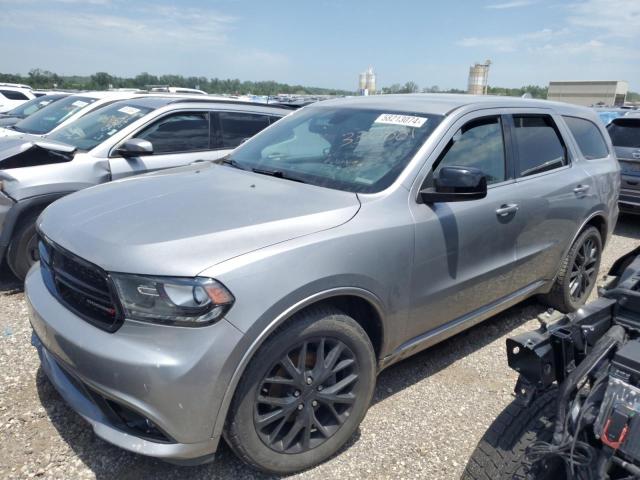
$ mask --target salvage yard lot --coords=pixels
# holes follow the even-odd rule
[[[336,478],[409,478],[447,479],[459,477],[478,440],[497,414],[511,401],[516,375],[507,367],[504,349],[505,338],[513,333],[537,327],[535,317],[545,309],[532,299],[488,321],[384,371],[379,377],[372,406],[355,437],[336,457],[298,477],[326,480]],[[179,467],[123,451],[95,437],[86,423],[66,406],[40,370],[36,352],[30,345],[31,332],[23,294],[4,268],[0,274],[0,444],[0,478],[97,478],[101,479],[176,478],[263,478],[238,461],[225,445],[221,446],[217,460],[212,464],[196,467]],[[614,235],[604,252],[601,277],[616,258],[638,246],[640,237],[640,217],[622,216]]]

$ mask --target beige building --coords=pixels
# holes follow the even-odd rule
[[[586,106],[600,105],[613,106],[620,106],[624,104],[629,84],[625,81],[562,81],[560,82],[550,82],[548,90],[547,99]]]
[[[483,63],[477,63],[470,67],[468,81],[468,93],[474,95],[486,95],[488,86],[488,79],[489,69],[491,64],[491,60],[487,60]]]

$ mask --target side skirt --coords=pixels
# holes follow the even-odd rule
[[[537,293],[542,290],[547,282],[540,280],[529,285],[517,291],[480,308],[409,340],[398,347],[390,354],[382,359],[379,364],[380,371],[387,367],[436,344],[471,327]]]

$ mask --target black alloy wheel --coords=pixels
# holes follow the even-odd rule
[[[569,277],[569,287],[571,298],[577,301],[581,301],[592,288],[595,283],[597,276],[597,269],[600,257],[600,247],[592,237],[587,237],[577,250]]]
[[[268,473],[282,475],[302,471],[320,463],[337,453],[353,436],[365,415],[373,395],[377,369],[376,354],[367,332],[351,317],[333,306],[312,306],[296,314],[272,334],[254,354],[237,387],[227,416],[224,437],[238,457],[255,468]]]
[[[306,340],[291,349],[271,367],[262,381],[255,400],[254,421],[259,437],[270,448],[279,453],[301,453],[312,449],[322,444],[334,435],[350,415],[356,398],[356,387],[359,377],[358,363],[354,354],[343,342],[337,339],[323,336]]]

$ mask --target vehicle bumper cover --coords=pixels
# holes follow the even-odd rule
[[[44,284],[38,264],[30,270],[25,283],[25,291],[34,333],[32,342],[38,351],[43,370],[67,403],[91,424],[96,435],[113,444],[130,451],[179,463],[200,463],[211,460],[219,439],[212,437],[213,428],[226,385],[215,385],[219,371],[217,358],[228,353],[241,337],[241,333],[224,319],[210,327],[194,328],[142,325],[127,321],[116,333],[108,333],[97,329],[68,310],[51,295]],[[155,442],[120,428],[96,400],[97,396],[120,405],[150,420],[169,438],[169,442]],[[167,349],[163,339],[164,334],[170,335],[173,348]],[[195,333],[205,347],[195,348],[192,337]]]

